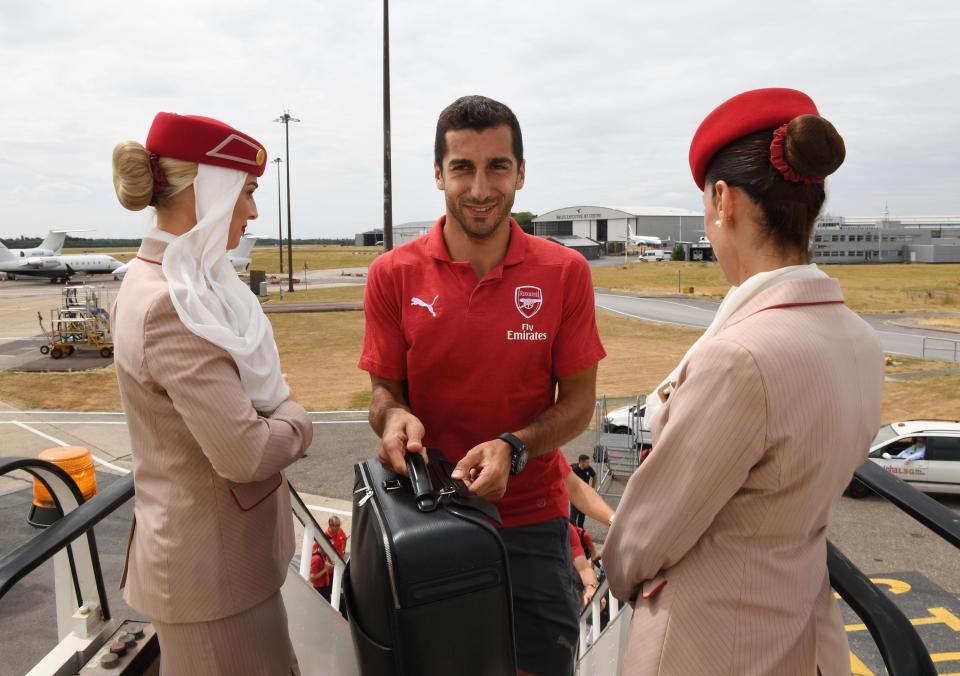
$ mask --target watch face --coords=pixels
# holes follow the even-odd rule
[[[527,464],[528,456],[526,449],[519,451],[515,450],[512,462],[513,467],[512,468],[513,474],[517,474],[523,470]]]

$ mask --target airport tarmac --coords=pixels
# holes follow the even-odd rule
[[[926,623],[942,651],[960,651],[960,609],[955,598],[960,594],[960,573],[956,550],[881,499],[874,497],[859,500],[843,497],[837,505],[829,532],[830,539],[865,572],[878,579],[897,579],[914,591],[896,599],[909,600],[911,617]],[[376,455],[378,440],[367,424],[365,411],[330,411],[312,413],[315,437],[306,457],[296,463],[286,474],[322,525],[332,513],[341,516],[349,533],[354,463]],[[43,449],[61,445],[85,445],[97,459],[99,481],[103,486],[131,469],[130,442],[123,414],[114,412],[18,411],[0,402],[0,457],[34,455]],[[48,626],[53,617],[50,564],[31,574],[0,603],[0,645],[15,646],[22,664],[31,664],[39,646],[52,647],[57,629]],[[38,338],[37,311],[49,318],[49,309],[58,303],[61,287],[42,281],[0,282],[0,370],[13,360],[34,355],[42,340]],[[0,555],[10,551],[35,533],[25,522],[33,484],[26,475],[0,477]],[[648,320],[704,326],[717,305],[708,299],[631,297],[621,298],[620,312]],[[96,529],[112,606],[118,616],[136,616],[122,602],[116,590],[122,563],[131,506],[126,505]],[[588,430],[562,449],[569,460],[593,451],[594,433]],[[10,643],[8,617],[18,617],[18,626],[37,626],[39,633],[20,643]],[[362,277],[340,282],[338,271],[311,271],[309,284],[363,284]],[[588,519],[587,526],[598,542],[604,541],[606,526]],[[938,496],[943,503],[960,514],[960,496]],[[108,278],[101,280],[105,288],[114,292],[120,283]],[[0,665],[0,674],[24,672],[6,670],[10,665]],[[612,304],[600,294],[598,304]],[[863,640],[851,634],[851,642]]]
[[[891,589],[895,599],[923,629],[921,635],[931,648],[944,654],[960,650],[960,570],[955,549],[877,496],[856,500],[845,496],[838,504],[827,536],[863,570]],[[354,463],[375,456],[379,441],[368,426],[365,411],[330,411],[310,413],[314,423],[314,440],[306,456],[287,470],[288,478],[322,525],[332,513],[340,516],[349,534]],[[102,488],[131,468],[130,441],[123,414],[108,412],[18,411],[0,402],[0,457],[36,455],[40,450],[61,445],[82,445],[89,449],[96,459],[98,481]],[[47,563],[16,586],[0,603],[0,641],[17,660],[0,665],[0,675],[22,673],[21,667],[32,664],[56,642],[52,596],[52,570]],[[131,511],[129,503],[96,527],[97,540],[114,617],[134,618],[138,615],[123,603],[118,587]],[[24,474],[0,477],[0,555],[11,551],[36,533],[25,523],[32,495],[32,481]],[[876,670],[877,658],[869,638],[846,609],[850,643],[863,663]],[[569,460],[592,451],[595,435],[588,430],[562,449]],[[606,535],[606,527],[588,518],[587,527],[600,544]],[[938,496],[941,501],[960,515],[960,496]],[[20,631],[23,626],[37,627],[29,632]],[[16,617],[16,624],[4,619]]]

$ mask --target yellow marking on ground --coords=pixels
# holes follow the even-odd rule
[[[890,592],[895,595],[903,594],[909,592],[912,588],[910,584],[899,580],[887,578],[870,578],[871,582],[877,585],[884,585],[888,587]]]
[[[850,664],[851,676],[876,676],[851,650],[850,655]]]
[[[936,624],[945,624],[956,632],[960,633],[960,619],[945,608],[938,607],[927,609],[932,614],[928,617],[911,619],[910,622],[915,626],[920,626]],[[863,624],[852,624],[844,626],[847,632],[865,631],[868,628]]]
[[[960,652],[951,652],[947,653],[935,653],[931,654],[932,661],[936,664],[942,662],[960,661]],[[940,676],[960,676],[960,672],[950,672],[948,673],[940,674]]]

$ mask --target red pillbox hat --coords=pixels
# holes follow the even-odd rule
[[[724,102],[706,117],[695,132],[689,151],[689,161],[694,181],[700,189],[704,189],[705,175],[710,162],[716,154],[731,142],[755,132],[776,128],[801,115],[807,114],[820,115],[811,97],[797,90],[785,88],[765,88],[742,93]]]
[[[266,150],[260,142],[220,121],[205,117],[161,112],[156,115],[149,132],[145,146],[148,151],[159,156],[230,168],[261,176],[265,170],[267,158]]]

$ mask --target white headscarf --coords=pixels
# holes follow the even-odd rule
[[[755,274],[738,286],[731,287],[719,307],[709,327],[688,350],[678,364],[664,380],[646,397],[646,407],[643,418],[645,429],[650,429],[654,417],[663,406],[666,400],[660,392],[667,391],[668,395],[675,387],[680,373],[691,357],[701,345],[718,333],[738,310],[760,293],[782,282],[793,280],[823,278],[828,277],[814,264],[789,266]]]
[[[243,171],[199,163],[194,185],[197,225],[169,244],[164,255],[162,267],[169,285],[169,293],[179,317],[191,332],[226,350],[236,362],[242,384],[254,407],[263,414],[271,414],[289,395],[289,388],[283,383],[278,352],[270,325],[256,296],[243,284],[228,259],[226,248],[232,214],[248,175]]]

